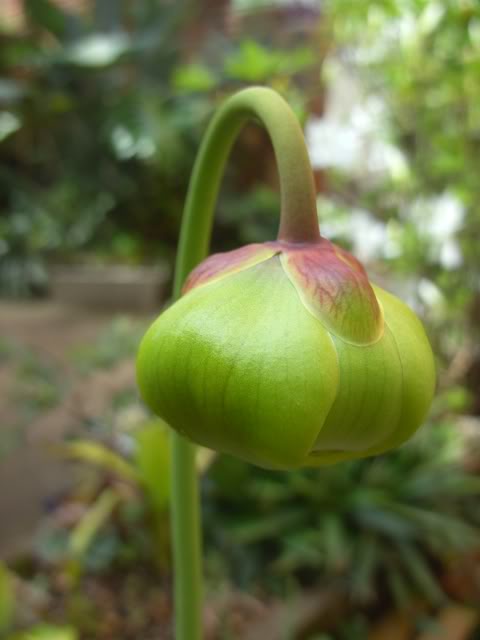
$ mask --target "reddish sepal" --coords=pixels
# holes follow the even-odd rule
[[[268,259],[279,252],[274,243],[266,244],[261,244],[260,243],[247,245],[238,249],[222,253],[213,254],[199,264],[189,275],[181,292],[184,294],[194,288],[208,283],[233,273],[238,272],[255,265]]]
[[[299,245],[287,243],[274,243],[282,246],[281,260],[286,273],[297,290],[306,307],[334,334],[347,341],[356,344],[370,344],[379,339],[383,333],[383,314],[365,270],[359,261],[346,251],[322,238],[318,243]]]

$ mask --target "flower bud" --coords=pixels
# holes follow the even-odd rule
[[[234,455],[264,467],[282,469],[323,464],[378,454],[400,445],[415,432],[425,417],[434,394],[435,374],[432,352],[420,321],[407,306],[391,294],[370,283],[362,265],[349,253],[323,238],[311,243],[270,242],[249,245],[233,251],[210,256],[190,274],[180,299],[159,316],[148,331],[140,347],[137,366],[139,387],[146,403],[173,428],[198,444]]]

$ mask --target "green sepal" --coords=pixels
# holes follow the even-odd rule
[[[374,345],[360,348],[335,340],[340,366],[339,393],[314,446],[315,451],[308,457],[308,464],[315,465],[330,464],[345,460],[378,455],[403,444],[415,433],[427,416],[434,392],[436,375],[433,354],[422,324],[408,306],[396,297],[377,286],[373,285],[374,291],[383,308],[386,329],[383,339]]]
[[[149,406],[179,432],[202,445],[237,456],[266,468],[294,468],[303,464],[331,407],[337,392],[338,380],[337,356],[331,337],[319,321],[307,312],[275,256],[253,267],[192,290],[161,315],[148,331],[141,345],[137,362],[138,380],[142,396]]]

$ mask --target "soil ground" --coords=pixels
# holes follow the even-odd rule
[[[52,445],[77,432],[86,419],[101,415],[108,407],[115,394],[134,386],[134,364],[131,358],[121,360],[107,370],[96,370],[82,376],[72,366],[69,356],[74,350],[81,351],[82,347],[94,344],[99,335],[109,327],[115,317],[111,314],[48,302],[34,302],[14,303],[1,301],[0,306],[0,339],[3,345],[16,345],[10,357],[0,359],[0,557],[17,551],[28,543],[39,521],[53,501],[68,489],[72,480],[72,469],[63,461],[52,453]],[[28,418],[28,398],[18,397],[18,378],[19,354],[26,351],[45,362],[66,389],[61,401],[50,407],[41,408]],[[122,314],[126,319],[133,317]]]

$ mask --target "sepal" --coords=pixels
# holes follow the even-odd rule
[[[334,335],[352,344],[361,345],[373,344],[381,338],[384,330],[383,313],[364,268],[352,255],[322,237],[319,242],[303,245],[280,243],[284,245],[281,256],[281,262],[288,277],[296,289],[306,308]]]
[[[193,289],[208,283],[216,281],[226,276],[242,271],[266,260],[279,252],[275,248],[266,244],[255,243],[227,252],[213,254],[203,261],[191,272],[184,285],[182,291],[182,295]]]

